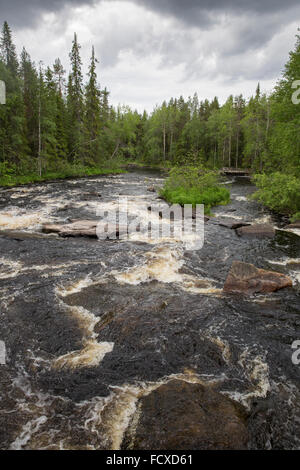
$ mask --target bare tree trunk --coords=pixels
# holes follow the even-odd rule
[[[41,98],[40,93],[39,91],[39,96],[38,115],[38,171],[40,178],[42,174],[42,170],[41,151]]]
[[[171,130],[170,143],[170,147],[171,159],[174,159],[172,158],[173,156],[172,148],[173,146],[173,129]]]
[[[216,166],[216,162],[217,150],[217,142],[215,141],[214,156],[214,168]]]
[[[255,158],[254,162],[256,163],[257,156],[259,152],[259,121],[257,116],[256,121],[256,135],[255,152]]]
[[[166,159],[166,127],[164,123],[163,130],[163,150],[164,162]]]
[[[120,144],[120,140],[118,138],[117,143],[115,149],[113,153],[110,158],[111,159],[113,159],[117,153],[119,149]]]
[[[231,166],[231,143],[232,139],[231,134],[230,132],[229,140],[229,144],[228,157],[229,169]]]
[[[238,129],[237,136],[236,152],[236,168],[238,168],[238,164],[239,152],[239,131]]]
[[[269,131],[270,121],[270,107],[268,102],[267,107],[267,123],[266,128],[265,145],[265,149],[267,148],[267,144]],[[263,167],[263,163],[261,158],[260,165],[260,171],[262,172]]]
[[[223,153],[222,157],[223,165],[224,167],[225,159],[225,149],[226,141],[224,138],[223,145]]]

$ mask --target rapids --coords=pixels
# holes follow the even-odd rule
[[[300,235],[284,229],[282,221],[248,198],[254,187],[239,178],[231,184],[231,205],[214,208],[215,216],[249,221],[273,223],[277,230],[275,240],[252,240],[239,238],[234,231],[209,221],[205,226],[204,247],[199,250],[187,250],[179,239],[167,239],[151,242],[139,232],[129,240],[103,241],[85,238],[62,238],[41,233],[41,224],[66,222],[72,219],[94,219],[99,206],[114,207],[119,196],[128,196],[138,214],[141,201],[150,206],[162,204],[155,193],[146,191],[148,186],[160,187],[165,179],[161,173],[142,170],[123,175],[62,181],[0,190],[0,338],[6,345],[6,365],[0,365],[0,449],[120,449],[127,428],[136,411],[138,399],[174,378],[192,383],[213,384],[216,390],[241,403],[247,412],[251,449],[300,449],[300,366],[292,363],[292,343],[300,338]],[[241,296],[223,294],[221,289],[234,259],[251,263],[258,267],[288,274],[293,279],[294,287],[268,295]]]

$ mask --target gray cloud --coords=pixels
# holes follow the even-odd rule
[[[0,0],[0,19],[1,23],[6,20],[11,25],[15,27],[26,26],[30,26],[35,23],[43,12],[56,12],[67,6],[71,6],[90,5],[96,2],[93,0],[25,0]]]
[[[58,55],[68,68],[68,55],[74,31],[78,32],[83,60],[86,68],[90,55],[91,44],[95,44],[97,56],[100,60],[99,77],[116,95],[116,100],[137,104],[140,108],[144,104],[150,109],[151,105],[171,95],[193,93],[197,87],[203,87],[203,97],[232,92],[254,90],[257,82],[265,80],[268,87],[279,76],[284,63],[293,44],[296,31],[295,20],[299,18],[300,8],[299,0],[244,0],[50,0],[46,1],[32,0],[0,0],[0,24],[5,18],[11,23],[19,49],[24,44],[35,60],[43,59],[46,64],[51,64]],[[86,8],[79,14],[74,8],[81,5],[96,6],[92,9]],[[54,17],[42,18],[42,13],[57,13]]]
[[[290,8],[299,4],[299,0],[257,0],[152,0],[125,0],[145,7],[150,10],[154,11],[161,14],[172,16],[179,20],[195,26],[207,27],[214,22],[213,13],[217,12],[232,13],[253,12],[263,14],[270,14],[281,11],[285,11]],[[42,12],[56,12],[67,6],[90,5],[97,2],[97,0],[11,0],[0,0],[0,19],[6,20],[14,26],[21,26],[30,25],[34,23]],[[98,0],[98,2],[110,2],[115,0]]]
[[[212,53],[222,56],[222,62],[233,57],[233,63],[237,61],[238,56],[249,51],[258,50],[265,46],[286,24],[294,19],[295,6],[299,7],[299,0],[237,0],[118,0],[140,6],[151,12],[156,13],[161,19],[168,18],[177,22],[177,26],[170,29],[167,33],[154,34],[150,27],[145,29],[140,28],[138,18],[131,29],[127,28],[126,21],[118,27],[118,35],[113,27],[104,35],[105,44],[95,38],[95,42],[100,42],[102,51],[101,58],[104,66],[111,66],[117,63],[120,51],[129,50],[134,50],[135,54],[141,57],[155,51],[159,51],[165,59],[161,62],[164,67],[181,62],[185,62],[188,74],[198,73],[199,65],[199,57]],[[26,27],[37,28],[42,13],[59,12],[60,34],[63,34],[65,22],[72,7],[97,4],[113,4],[115,0],[0,0],[0,21],[6,19],[15,30]],[[209,41],[209,50],[204,49],[202,43],[198,47],[198,58],[195,58],[195,51],[194,38],[189,28],[204,31],[213,31],[217,38]],[[237,22],[233,19],[240,16],[244,19],[247,14],[247,21]],[[268,64],[268,74],[273,67]]]
[[[281,11],[300,4],[297,0],[284,0],[286,1],[279,0],[203,0],[133,0],[137,3],[142,4],[151,9],[154,9],[161,12],[165,12],[182,18],[189,17],[191,18],[194,13],[204,10],[209,11],[221,10],[230,12],[231,11],[248,11],[262,13],[271,13],[277,11]]]

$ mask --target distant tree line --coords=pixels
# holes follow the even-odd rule
[[[0,79],[6,83],[6,105],[0,107],[0,168],[2,173],[9,172],[23,173],[36,171],[40,174],[46,171],[59,169],[66,165],[102,165],[113,156],[118,134],[115,124],[119,117],[117,112],[109,105],[107,88],[101,89],[97,80],[95,51],[92,49],[87,81],[83,80],[80,46],[75,33],[70,56],[70,72],[66,81],[66,73],[60,59],[57,59],[52,67],[44,67],[42,63],[36,65],[24,47],[18,58],[9,25],[4,22],[0,43]]]
[[[270,95],[261,92],[259,83],[254,96],[247,100],[242,95],[230,96],[222,106],[217,99],[200,101],[197,94],[185,100],[182,96],[163,103],[151,113],[139,113],[125,106],[115,108],[109,105],[109,92],[98,84],[96,69],[97,63],[94,48],[92,49],[87,81],[83,77],[79,43],[75,33],[70,56],[70,72],[67,78],[62,63],[58,58],[52,67],[46,67],[41,63],[37,65],[33,63],[28,53],[24,48],[18,58],[9,25],[5,22],[3,26],[0,45],[0,79],[5,81],[7,89],[7,104],[0,107],[0,172],[11,171],[22,173],[36,171],[40,174],[47,171],[69,165],[104,166],[117,159],[155,164],[178,165],[205,165],[212,168],[228,166],[253,168],[256,172],[282,172],[300,177],[300,107],[292,103],[293,82],[300,78],[300,40],[298,35],[295,48],[291,53],[281,78]]]

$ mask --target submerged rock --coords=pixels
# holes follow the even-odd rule
[[[248,222],[245,222],[234,219],[227,218],[229,219],[225,220],[217,220],[218,224],[223,227],[225,227],[231,229],[237,229],[243,227],[244,227],[252,225]]]
[[[274,227],[268,224],[256,224],[254,225],[246,226],[238,228],[236,233],[240,236],[242,236],[252,238],[274,238],[276,233]]]
[[[41,233],[37,232],[27,232],[19,230],[0,230],[0,237],[11,239],[18,241],[23,241],[29,239],[44,239],[45,235]],[[53,232],[52,236],[55,237],[58,236]]]
[[[285,227],[287,229],[300,229],[300,220],[295,221],[294,223],[290,224]]]
[[[246,449],[248,438],[244,410],[238,403],[215,391],[210,386],[178,380],[174,380],[160,386],[149,394],[141,398],[138,404],[138,408],[129,427],[122,448],[138,450],[228,450]]]
[[[256,268],[254,265],[237,261],[234,261],[225,283],[224,288],[224,292],[232,292],[247,293],[251,294],[256,293],[266,293],[273,292],[286,287],[292,287],[292,280],[287,276],[283,274],[271,271],[267,271],[262,269]]]
[[[95,198],[102,197],[102,195],[100,193],[96,192],[88,192],[86,193],[82,193],[81,196],[81,200],[86,201],[91,200],[95,200]]]

